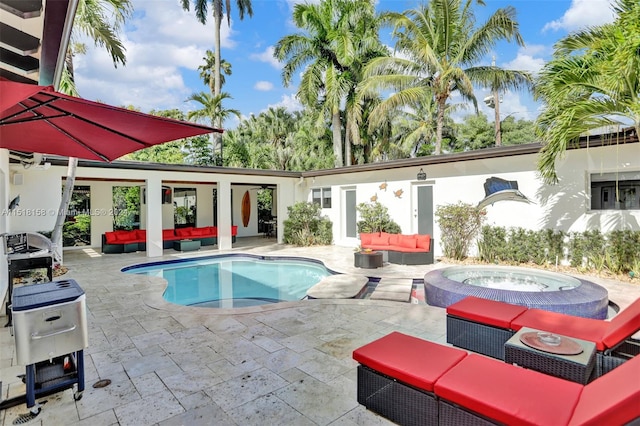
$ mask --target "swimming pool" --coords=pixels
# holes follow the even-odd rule
[[[318,260],[292,257],[260,256],[241,254],[231,254],[189,259],[182,259],[136,265],[124,268],[122,272],[148,275],[163,278],[168,282],[163,298],[168,302],[186,306],[231,308],[252,306],[276,302],[302,300],[306,295],[306,291],[325,277],[335,273],[327,268]]]

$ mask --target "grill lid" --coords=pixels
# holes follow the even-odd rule
[[[79,286],[75,280],[70,279],[40,284],[32,284],[14,288],[12,298],[12,311],[21,311],[30,310],[46,306],[55,305],[73,301],[84,295],[84,290]]]

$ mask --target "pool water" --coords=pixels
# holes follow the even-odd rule
[[[238,255],[223,255],[192,259],[182,259],[177,261],[157,262],[127,267],[123,272],[149,275],[164,278],[168,284],[163,296],[168,302],[186,306],[231,308],[300,300],[304,298],[308,289],[333,272],[326,268],[322,263],[309,259]]]

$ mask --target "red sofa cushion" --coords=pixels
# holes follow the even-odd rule
[[[105,240],[107,244],[113,244],[117,243],[117,234],[116,236],[115,232],[105,232]]]
[[[393,246],[395,245],[399,245],[399,243],[401,236],[400,234],[394,234],[383,232],[381,232],[380,236],[386,236],[388,240],[388,244]]]
[[[164,229],[162,232],[162,236],[163,240],[170,239],[174,238],[176,235],[174,229]]]
[[[378,372],[396,379],[408,384],[433,393],[433,385],[444,373],[467,356],[467,351],[438,344],[397,332],[392,333],[357,349],[353,353],[353,359],[362,364]]]
[[[377,233],[360,233],[361,246],[365,247],[371,243],[374,236],[379,236],[380,234],[376,232]]]
[[[237,236],[238,227],[237,225],[233,225],[232,228],[232,233],[231,231],[232,236]]]
[[[136,236],[136,239],[144,242],[145,240],[146,242],[146,230],[142,229],[139,229],[134,231]]]
[[[625,424],[640,417],[640,356],[637,356],[585,386],[571,419],[570,425],[590,425],[594,426],[610,424]]]
[[[175,230],[175,234],[180,237],[190,237],[192,234],[193,227],[188,227],[186,228],[180,228]]]
[[[209,232],[207,228],[194,228],[191,233],[192,236],[202,236],[209,235]]]
[[[389,244],[389,239],[388,235],[380,235],[378,236],[372,236],[371,243],[371,245],[382,246],[388,246]]]
[[[453,304],[449,305],[446,309],[447,314],[492,326],[507,329],[511,329],[511,324],[514,319],[529,309],[523,306],[471,296],[469,296]]]
[[[597,351],[603,351],[606,349],[602,340],[610,325],[609,321],[600,320],[574,316],[538,309],[532,308],[521,314],[511,322],[512,329],[517,330],[523,327],[527,327],[551,332],[567,336],[590,341],[595,343]]]
[[[213,226],[209,226],[211,227],[207,227],[209,234],[210,235],[216,237],[217,237],[217,227]]]
[[[114,231],[116,238],[117,243],[123,243],[132,242],[136,240],[136,236],[135,231],[120,230],[118,231]]]
[[[622,310],[610,320],[609,326],[602,339],[604,346],[608,348],[613,348],[619,344],[639,330],[640,330],[640,298],[638,298],[630,305]]]
[[[401,235],[397,244],[398,245],[403,248],[406,248],[413,249],[417,248],[417,241],[413,236]]]
[[[430,251],[431,237],[430,235],[425,235],[415,234],[414,237],[416,238],[417,242],[416,246],[419,248],[423,249],[426,251]]]
[[[505,363],[475,354],[470,354],[447,372],[437,381],[434,388],[437,396],[504,424],[516,425],[562,425],[568,423],[583,388],[580,384]]]

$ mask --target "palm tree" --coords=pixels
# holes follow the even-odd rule
[[[556,183],[558,179],[555,169],[555,160],[563,155],[569,144],[577,141],[585,132],[605,126],[633,125],[636,134],[640,134],[640,25],[640,4],[635,0],[615,0],[613,8],[618,18],[612,23],[594,27],[570,35],[557,42],[553,59],[545,65],[536,84],[536,98],[544,100],[545,106],[537,120],[540,135],[544,144],[539,157],[538,168],[547,183]]]
[[[481,83],[490,89],[492,94],[492,100],[489,106],[494,109],[495,141],[496,146],[502,146],[501,120],[500,115],[500,97],[499,92],[507,90],[519,90],[525,88],[529,90],[533,89],[533,78],[530,72],[515,70],[506,70],[495,66],[495,58],[492,62],[491,67],[476,67],[478,75],[475,81]]]
[[[212,5],[212,9],[214,20],[214,69],[213,73],[214,81],[212,93],[215,99],[220,97],[222,84],[221,75],[222,63],[221,58],[220,33],[222,20],[226,11],[227,23],[230,27],[231,5],[231,0],[225,0],[224,5],[222,0],[193,0],[196,17],[200,23],[206,24],[208,7],[209,1]],[[251,0],[236,0],[236,4],[238,9],[240,19],[243,20],[246,13],[251,18],[253,13]],[[213,135],[214,145],[219,144],[222,150],[222,135],[216,132]],[[180,0],[183,9],[188,11],[190,8],[190,0]],[[214,127],[222,128],[222,118],[220,115],[217,121],[210,124]],[[220,160],[222,160],[222,151],[220,152]]]
[[[383,111],[425,102],[428,97],[434,97],[437,109],[435,155],[440,154],[447,102],[454,92],[458,92],[464,100],[472,102],[477,112],[477,101],[474,95],[473,83],[485,84],[494,70],[475,66],[500,40],[515,41],[520,45],[524,45],[515,16],[515,9],[511,6],[496,11],[479,27],[475,26],[475,17],[471,7],[474,2],[484,6],[483,0],[432,0],[428,3],[403,13],[387,13],[381,18],[395,26],[393,35],[396,39],[396,50],[403,55],[372,59],[365,71],[365,81],[361,88],[364,97],[377,89],[391,89],[396,92],[378,106],[380,117],[387,114]]]
[[[205,92],[199,92],[191,95],[186,101],[196,101],[203,107],[197,110],[191,111],[186,115],[189,120],[199,121],[208,120],[211,124],[224,121],[232,115],[241,118],[241,113],[237,110],[224,108],[222,104],[223,100],[228,99],[232,99],[230,95],[224,92],[219,95],[215,96]],[[212,147],[212,156],[213,164],[222,165],[223,155],[222,138],[217,139],[220,143],[220,157],[218,161],[214,160],[214,154],[216,146]]]
[[[118,37],[121,26],[133,11],[130,0],[79,0],[75,15],[72,36],[79,31],[93,39],[95,44],[106,49],[111,56],[115,67],[119,64],[125,65],[126,61],[124,46]],[[62,258],[62,232],[74,186],[78,159],[69,157],[67,176],[59,210],[52,234],[52,240],[57,248],[54,253],[54,257],[61,262]],[[78,43],[72,43],[65,55],[65,66],[59,89],[64,93],[79,96],[76,88],[74,79],[73,56],[77,53],[84,53],[85,46]]]
[[[207,50],[206,55],[203,59],[205,64],[199,66],[200,76],[202,78],[204,83],[208,85],[212,94],[215,94],[215,58],[214,54],[211,50]],[[225,75],[229,77],[232,73],[232,65],[224,59],[221,59],[221,67],[220,84],[222,87],[225,83]]]
[[[284,85],[288,86],[298,70],[304,69],[297,95],[300,101],[309,108],[318,108],[330,118],[331,124],[335,167],[344,165],[342,147],[342,103],[349,103],[347,109],[355,107],[355,89],[360,79],[363,63],[371,57],[385,53],[378,39],[374,5],[370,0],[324,0],[317,4],[307,3],[295,5],[293,15],[293,21],[303,32],[283,37],[276,45],[274,56],[281,61],[286,61],[282,74]],[[347,113],[347,142],[351,137],[359,138],[350,121],[351,117]]]
[[[214,35],[215,39],[214,54],[214,86],[213,95],[216,96],[220,95],[221,87],[221,57],[220,34],[222,19],[226,13],[227,23],[230,27],[231,0],[225,0],[224,5],[222,0],[193,0],[196,17],[200,23],[206,24],[208,8],[208,3],[212,3],[212,11],[214,19]],[[243,20],[246,13],[249,17],[253,16],[252,4],[251,0],[236,0],[236,4],[238,9],[240,19]],[[184,10],[190,11],[190,0],[180,0]]]

